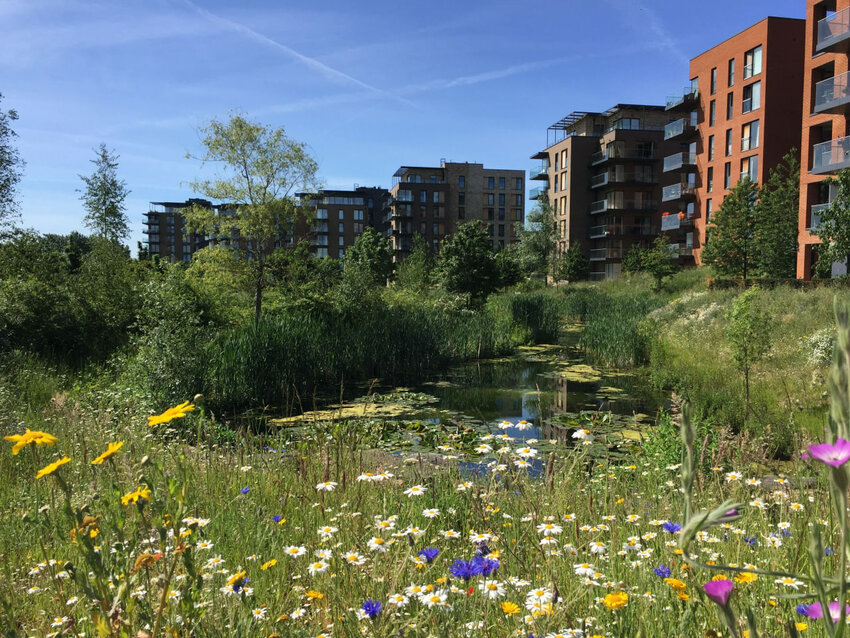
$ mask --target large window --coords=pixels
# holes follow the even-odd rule
[[[735,65],[735,59],[733,58],[728,61],[728,76],[727,83],[728,87],[732,87],[734,85]]]
[[[756,182],[758,181],[758,156],[752,156],[750,157],[742,158],[741,163],[741,180],[748,176],[751,181]]]
[[[743,94],[742,113],[746,113],[760,108],[761,85],[760,80],[744,87]]]
[[[731,92],[727,94],[727,106],[726,119],[730,121],[733,117],[734,109],[734,94]]]
[[[706,177],[706,191],[710,194],[713,190],[713,182],[714,178],[713,171],[713,167],[708,167]]]
[[[495,178],[493,177],[488,177],[488,188],[492,190],[493,189],[495,188]]]
[[[724,188],[729,189],[731,185],[731,162],[726,162],[724,166]]]
[[[494,206],[495,204],[495,195],[492,193],[488,193],[487,196],[487,202],[489,206]]]
[[[744,64],[743,77],[745,80],[761,73],[762,69],[762,46],[760,45],[744,53]]]
[[[741,150],[744,152],[758,148],[759,144],[759,120],[754,121],[743,125],[742,130],[742,135]]]
[[[710,94],[713,95],[716,93],[717,85],[717,67],[711,69],[710,74]]]
[[[727,157],[731,156],[732,152],[732,129],[726,129],[726,139],[725,156]]]
[[[462,175],[458,177],[458,187],[461,189],[465,188],[465,176]]]
[[[640,130],[640,118],[619,118],[613,122],[612,129],[628,130]]]
[[[320,208],[318,209],[317,210],[316,219],[325,220],[329,219],[328,218],[328,213],[327,209]]]
[[[523,188],[523,182],[522,178],[515,178],[515,190],[522,190]]]
[[[709,126],[714,126],[716,119],[716,101],[711,99],[709,107]]]
[[[711,134],[708,138],[707,149],[707,153],[709,161],[714,159],[715,145],[715,136]]]
[[[506,187],[506,178],[504,177],[499,177],[499,189],[503,191]]]

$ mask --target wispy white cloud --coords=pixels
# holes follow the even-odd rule
[[[233,31],[241,34],[263,45],[268,46],[284,53],[313,70],[318,72],[332,80],[355,86],[380,96],[386,97],[402,103],[408,106],[415,106],[412,102],[363,81],[339,70],[329,66],[315,58],[301,53],[292,48],[258,32],[246,25],[231,19],[220,16],[200,7],[190,0],[182,0],[188,7],[211,22],[224,26]]]

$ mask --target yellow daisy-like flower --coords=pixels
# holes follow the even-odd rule
[[[118,452],[123,445],[123,442],[113,442],[108,444],[107,450],[95,459],[91,461],[91,465],[102,465],[105,460],[114,454]]]
[[[690,600],[690,596],[687,594],[683,592],[677,592],[677,597],[681,600],[686,602]]]
[[[325,596],[323,594],[317,591],[313,590],[308,590],[305,594],[306,597],[311,600],[316,599],[321,599]]]
[[[36,478],[37,479],[41,478],[52,473],[56,470],[61,466],[71,461],[71,457],[65,457],[50,464],[38,471]]]
[[[620,592],[611,593],[606,595],[603,600],[603,604],[609,609],[614,610],[624,608],[628,603],[628,594],[625,592],[620,591]]]
[[[803,622],[796,622],[795,624],[795,628],[799,631],[805,631],[807,628],[807,623]]]
[[[507,615],[512,615],[520,613],[520,608],[517,604],[507,601],[503,601],[500,606],[503,612]]]
[[[121,501],[122,505],[134,504],[138,503],[139,499],[150,501],[151,490],[145,486],[139,486],[136,490],[121,497]]]
[[[263,564],[260,569],[264,571],[277,564],[277,563],[276,559],[271,559]]]
[[[187,401],[179,405],[169,409],[159,415],[148,417],[148,423],[149,427],[160,424],[167,423],[176,418],[185,417],[187,413],[194,410],[195,405]]]
[[[58,440],[55,436],[44,432],[26,429],[25,433],[20,435],[15,435],[5,436],[4,439],[15,444],[12,449],[12,454],[16,455],[27,445],[32,444],[53,446]]]
[[[754,582],[758,580],[758,575],[754,573],[750,572],[742,572],[734,577],[734,581],[738,583],[750,583]]]
[[[686,585],[683,581],[673,578],[665,578],[664,580],[674,591],[678,592],[682,592],[686,589]]]

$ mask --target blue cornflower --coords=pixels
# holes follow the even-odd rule
[[[782,536],[786,536],[787,537],[792,535],[791,531],[787,529],[781,529],[780,532]]]
[[[500,561],[497,559],[492,559],[482,556],[476,556],[472,562],[477,564],[481,575],[488,577],[498,569],[500,565]]]
[[[744,537],[744,539],[743,539],[748,545],[752,546],[756,546],[758,542],[757,538],[758,537],[755,536],[751,537]]]
[[[236,593],[240,593],[246,585],[251,581],[247,576],[232,584],[232,590]]]
[[[488,547],[485,542],[478,543],[477,555],[481,556],[485,556],[491,553],[491,551]]]
[[[482,574],[481,566],[474,561],[466,561],[458,559],[451,565],[449,570],[452,575],[457,578],[460,578],[466,581],[473,577]]]
[[[795,611],[799,614],[804,616],[808,616],[808,608],[809,606],[805,604],[800,604],[795,607]]]
[[[419,551],[418,555],[426,560],[427,563],[431,563],[441,551],[437,548],[426,548]]]
[[[275,523],[279,523],[282,519],[283,517],[280,515],[275,515],[274,517],[273,515],[273,520]]]
[[[671,534],[679,532],[682,528],[681,524],[672,521],[668,521],[663,524],[663,529]]]
[[[656,575],[662,578],[669,578],[671,575],[671,569],[662,564],[653,570]]]
[[[381,602],[372,600],[368,600],[363,603],[361,607],[363,611],[369,618],[373,619],[377,617],[382,610],[383,606]]]
[[[245,487],[240,490],[240,492],[243,494],[247,494],[250,490],[250,488],[249,487]]]
[[[830,547],[829,547],[825,549],[825,554],[826,556],[830,556],[836,553],[836,550]]]

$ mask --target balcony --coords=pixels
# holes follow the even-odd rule
[[[662,189],[662,202],[672,201],[685,198],[694,194],[695,185],[687,182],[682,182],[668,186],[667,186]]]
[[[618,248],[601,248],[599,249],[591,249],[589,255],[589,261],[603,261],[611,259],[622,259],[622,250]]]
[[[606,279],[606,273],[603,271],[596,271],[594,272],[590,272],[588,276],[589,281],[596,282],[602,281]]]
[[[850,38],[850,8],[846,8],[818,21],[817,33],[816,52],[822,52],[829,51]]]
[[[693,247],[686,244],[680,244],[676,243],[674,244],[669,244],[668,247],[669,252],[668,257],[670,259],[676,259],[681,256],[693,256]]]
[[[529,193],[529,199],[534,200],[539,199],[547,194],[548,187],[536,187],[538,188],[531,189]]]
[[[814,113],[821,113],[830,112],[836,109],[839,109],[850,103],[850,90],[848,90],[848,80],[850,77],[850,71],[824,80],[817,83],[815,89],[815,100]]]
[[[590,166],[596,166],[608,161],[625,160],[651,160],[656,158],[652,148],[644,147],[632,147],[620,148],[613,146],[604,151],[600,151],[591,155],[590,160]]]
[[[678,214],[670,214],[668,215],[663,215],[661,219],[661,231],[667,231],[679,229],[681,226],[681,220]]]
[[[682,95],[670,96],[667,97],[665,111],[691,110],[698,104],[698,90],[689,86],[684,89]]]
[[[688,137],[696,132],[696,117],[686,117],[671,122],[664,127],[664,139],[669,140]]]
[[[850,136],[831,140],[823,143],[815,144],[813,148],[813,165],[810,172],[814,174],[822,174],[832,172],[850,166]]]
[[[603,238],[607,236],[609,232],[609,225],[600,225],[589,228],[591,229],[588,232],[588,238],[593,239]]]
[[[590,183],[590,188],[592,189],[601,187],[607,185],[609,182],[609,175],[606,171],[606,173],[595,175],[591,178]]]
[[[696,165],[696,153],[680,152],[665,157],[663,161],[663,172],[675,171],[685,167],[691,167]]]
[[[548,174],[550,165],[548,160],[547,160],[533,166],[528,172],[529,178],[531,180],[548,180],[549,176]]]
[[[590,214],[596,214],[604,212],[608,209],[608,204],[607,200],[599,200],[591,203],[589,211]]]

